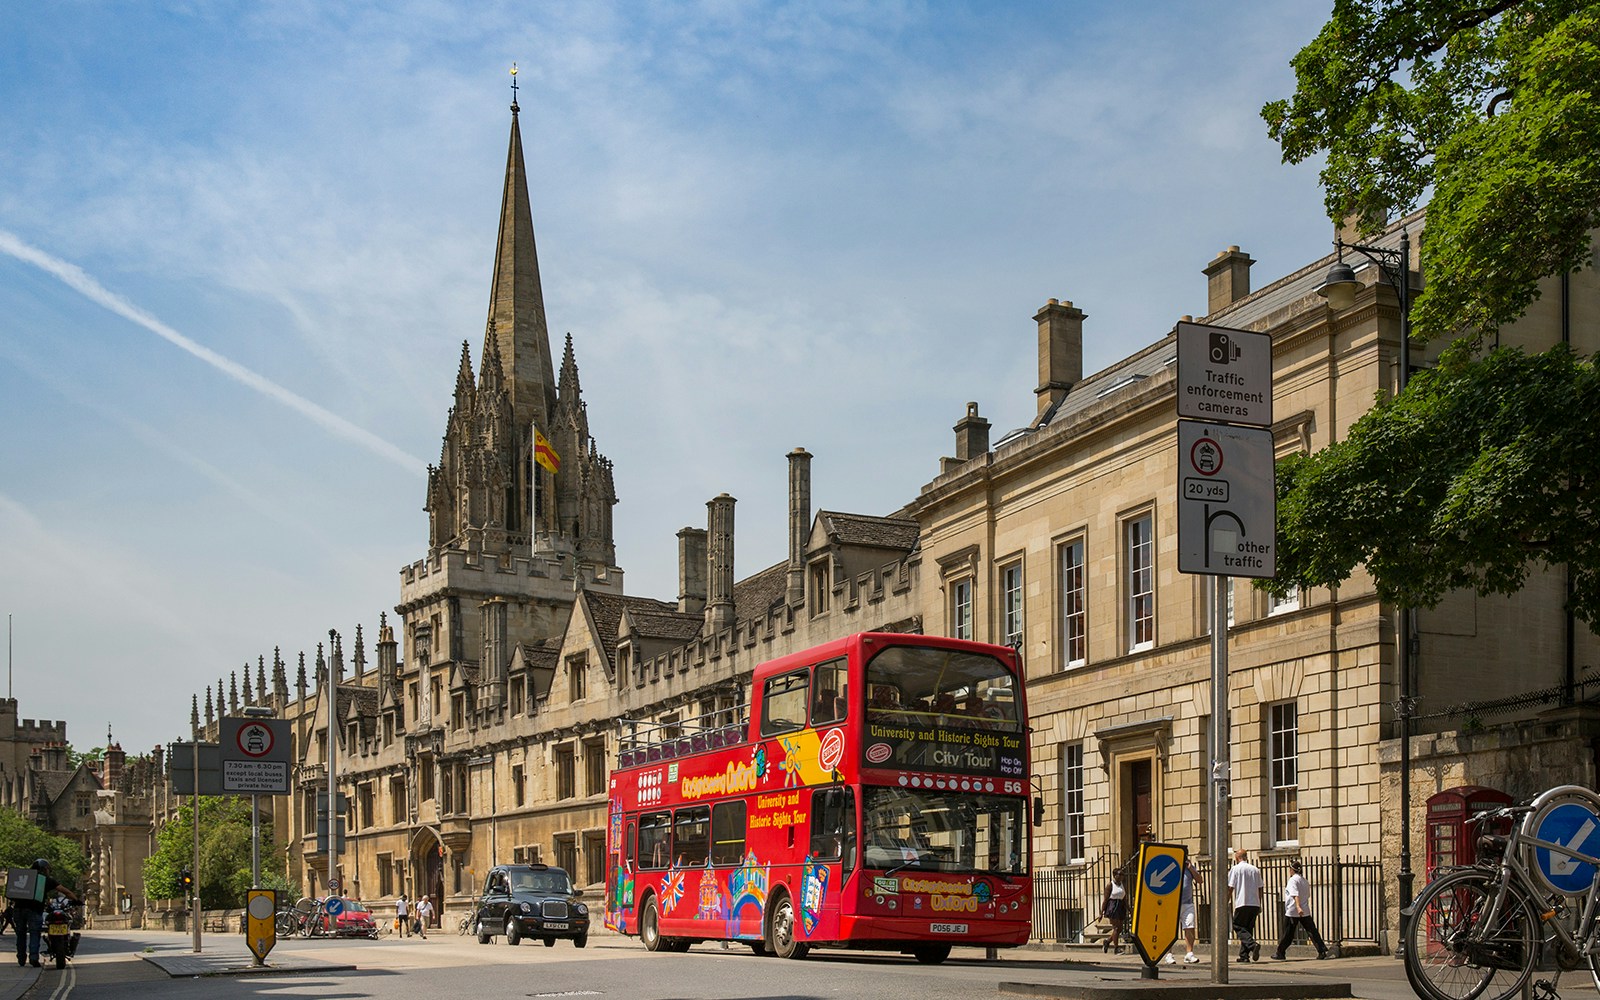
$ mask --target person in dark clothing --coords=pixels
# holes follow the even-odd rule
[[[17,940],[17,961],[19,966],[31,964],[34,968],[41,966],[39,955],[45,907],[43,902],[28,900],[12,900]],[[39,858],[31,866],[39,873],[45,884],[44,897],[48,899],[57,892],[77,901],[78,895],[50,876],[51,865],[48,859]]]

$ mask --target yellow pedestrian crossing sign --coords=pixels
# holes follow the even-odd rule
[[[1172,947],[1178,937],[1183,877],[1187,862],[1187,851],[1182,845],[1146,843],[1140,845],[1137,867],[1138,874],[1132,895],[1131,925],[1133,938],[1146,962],[1152,966]]]

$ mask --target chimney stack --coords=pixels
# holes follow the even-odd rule
[[[713,633],[732,626],[735,618],[735,608],[733,600],[734,567],[734,507],[736,500],[725,492],[708,502],[707,595],[705,618],[708,631]]]
[[[687,614],[704,614],[706,602],[707,534],[705,529],[685,527],[676,534],[679,540],[679,582],[678,611]]]
[[[964,462],[988,453],[989,447],[989,435],[991,424],[987,419],[980,416],[977,401],[967,402],[966,415],[953,428],[956,435],[955,459]]]
[[[811,490],[810,463],[812,456],[802,447],[793,450],[789,455],[789,551],[786,601],[792,607],[803,605],[805,600],[805,547],[809,536],[811,516]]]
[[[1061,401],[1072,387],[1082,379],[1083,323],[1086,315],[1069,301],[1063,302],[1053,298],[1034,317],[1038,325],[1038,359],[1039,385],[1035,391],[1038,398],[1037,413],[1042,416]]]
[[[1230,246],[1219,254],[1202,270],[1208,279],[1208,314],[1217,312],[1223,308],[1247,296],[1250,291],[1249,269],[1256,262],[1236,246]]]

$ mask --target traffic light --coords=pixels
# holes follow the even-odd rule
[[[189,867],[185,867],[180,870],[179,878],[180,884],[185,891],[186,896],[192,889],[194,884],[193,875]]]

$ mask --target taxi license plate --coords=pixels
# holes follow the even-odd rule
[[[949,934],[964,934],[968,933],[968,924],[940,923],[932,923],[930,926],[930,933]]]
[[[543,924],[543,928],[547,930],[565,930],[569,929],[569,924],[566,922],[548,922],[548,921]]]

